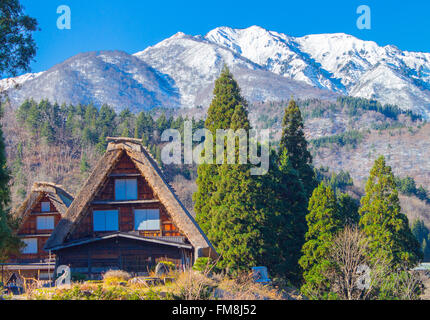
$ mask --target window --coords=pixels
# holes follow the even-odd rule
[[[26,239],[22,239],[22,240],[25,244],[25,246],[22,250],[22,253],[25,254],[37,254],[38,252],[38,243],[37,238],[30,238]]]
[[[135,216],[135,230],[136,230],[145,231],[143,230],[149,231],[160,230],[160,214],[158,209],[152,209],[148,210],[135,210],[134,214]]]
[[[137,200],[137,179],[119,179],[115,180],[115,199],[118,200]]]
[[[37,217],[37,229],[40,230],[53,230],[54,228],[54,217],[52,216],[48,216],[50,217]]]
[[[51,211],[50,206],[50,202],[42,202],[41,205],[41,211],[44,212],[49,212]]]
[[[118,211],[116,210],[107,210],[103,211],[94,211],[93,214],[93,223],[94,231],[118,231],[119,227],[118,218]]]

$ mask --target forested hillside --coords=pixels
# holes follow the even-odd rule
[[[107,146],[106,137],[113,136],[121,136],[141,138],[154,157],[163,169],[169,180],[178,186],[180,193],[185,195],[184,201],[189,208],[193,207],[189,200],[191,196],[188,190],[192,190],[191,181],[195,180],[195,169],[191,166],[172,166],[164,167],[161,161],[161,154],[160,133],[169,128],[183,130],[183,124],[186,119],[192,121],[194,129],[202,128],[204,122],[178,116],[174,118],[166,115],[161,111],[154,110],[151,114],[143,112],[134,114],[127,110],[117,114],[111,107],[104,105],[99,110],[92,105],[62,106],[45,101],[38,103],[27,101],[16,110],[12,109],[7,102],[3,107],[3,121],[6,140],[8,159],[13,178],[12,195],[12,204],[15,208],[25,197],[34,181],[49,181],[60,184],[75,194],[91,171],[92,167],[105,151]]]
[[[118,114],[106,104],[99,109],[92,105],[60,105],[46,101],[39,102],[27,101],[16,110],[6,103],[3,107],[3,120],[9,165],[13,176],[12,204],[15,208],[25,197],[34,180],[47,180],[63,185],[72,192],[76,193],[107,146],[106,136],[124,136],[141,138],[163,169],[169,181],[177,191],[181,199],[190,210],[194,211],[192,196],[196,189],[195,180],[197,176],[197,166],[180,165],[163,166],[160,159],[162,145],[159,133],[168,128],[183,130],[183,123],[186,119],[193,121],[193,129],[203,128],[206,110],[200,107],[191,109],[156,109],[136,114],[126,110]],[[412,220],[421,219],[430,227],[430,219],[427,214],[430,207],[427,198],[427,191],[430,185],[430,170],[422,162],[427,151],[425,136],[430,127],[412,112],[406,112],[395,106],[384,106],[376,102],[358,98],[339,98],[335,103],[316,99],[298,101],[305,123],[305,132],[310,144],[313,157],[322,179],[332,182],[347,177],[348,183],[342,182],[342,187],[358,197],[362,194],[365,181],[373,161],[380,153],[385,155],[402,184],[402,205]],[[272,128],[273,145],[277,146],[281,132],[281,121],[287,102],[250,104],[250,121],[253,128]]]

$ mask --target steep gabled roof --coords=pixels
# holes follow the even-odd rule
[[[73,200],[73,196],[65,190],[62,186],[47,182],[35,182],[32,187],[30,193],[19,208],[14,212],[14,217],[21,218],[23,222],[26,217],[30,214],[35,205],[46,196],[47,196],[60,214],[64,216],[68,208]]]
[[[196,256],[206,256],[217,257],[217,253],[195,220],[178,198],[171,187],[167,182],[158,166],[148,151],[141,144],[141,140],[128,138],[106,138],[109,142],[107,150],[103,157],[101,158],[63,218],[57,226],[46,244],[45,249],[51,249],[57,247],[63,244],[69,234],[73,231],[97,193],[102,187],[117,163],[121,158],[125,152],[146,180],[156,196],[162,203],[177,227],[188,239],[196,251]]]

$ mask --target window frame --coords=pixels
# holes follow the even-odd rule
[[[122,178],[118,178],[114,180],[114,196],[115,200],[120,201],[127,201],[138,200],[138,179],[136,178],[128,179]],[[123,194],[124,192],[124,197],[118,197],[117,189],[117,183],[121,183],[119,182],[125,182],[124,185],[124,189]],[[134,183],[132,192],[133,192],[131,197],[128,191],[130,186],[129,185],[128,181],[134,181]]]
[[[48,201],[42,201],[41,204],[41,211],[42,213],[46,213],[51,212],[51,203]],[[44,210],[44,204],[47,204],[49,209],[48,210]]]
[[[134,218],[134,231],[161,231],[161,212],[159,208],[155,208],[157,209],[135,209],[133,210]],[[141,229],[139,228],[142,223],[147,223],[148,225],[148,221],[157,221],[157,220],[151,219],[153,220],[149,220],[147,217],[149,211],[157,211],[158,214],[158,227],[157,229],[145,227]],[[146,211],[146,220],[144,221],[141,220],[138,226],[137,223],[137,218],[139,213],[143,211]]]
[[[38,231],[43,230],[53,230],[55,227],[55,217],[53,216],[37,216],[36,219],[36,228]],[[48,228],[40,228],[39,222],[40,220],[44,220],[44,225],[42,226],[46,226],[47,224],[47,220],[51,221],[52,219],[52,227]]]
[[[119,209],[109,209],[107,210],[93,210],[93,228],[93,232],[112,232],[119,231]],[[106,217],[107,217],[108,214],[105,213],[112,213],[116,213],[116,229],[112,229],[108,230],[107,226],[108,226]],[[106,214],[104,214],[104,227],[103,229],[99,229],[99,227],[96,231],[96,215],[102,213],[102,212]]]
[[[25,255],[36,254],[40,253],[39,252],[38,243],[38,238],[22,238],[24,239],[20,239],[27,245],[21,249],[21,253]],[[35,252],[25,252],[25,250],[30,246],[26,243],[26,239],[28,241],[34,241],[35,243]]]

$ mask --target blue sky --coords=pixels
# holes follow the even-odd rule
[[[228,26],[236,28],[244,28],[255,25],[294,36],[301,36],[306,34],[344,32],[365,40],[372,40],[381,45],[393,44],[404,50],[430,52],[430,1],[418,0],[401,1],[397,0],[332,0],[328,1],[314,0],[277,1],[267,0],[263,1],[243,0],[190,1],[100,0],[21,0],[27,12],[38,20],[41,30],[35,34],[38,50],[36,61],[32,65],[32,72],[43,71],[78,53],[96,50],[121,50],[131,53],[135,53],[180,31],[191,35],[204,34],[218,26]],[[357,16],[356,12],[358,5],[369,5],[372,11],[372,30],[359,30],[356,26]],[[59,16],[56,12],[59,5],[69,5],[72,13],[72,30],[58,30],[56,23]]]

